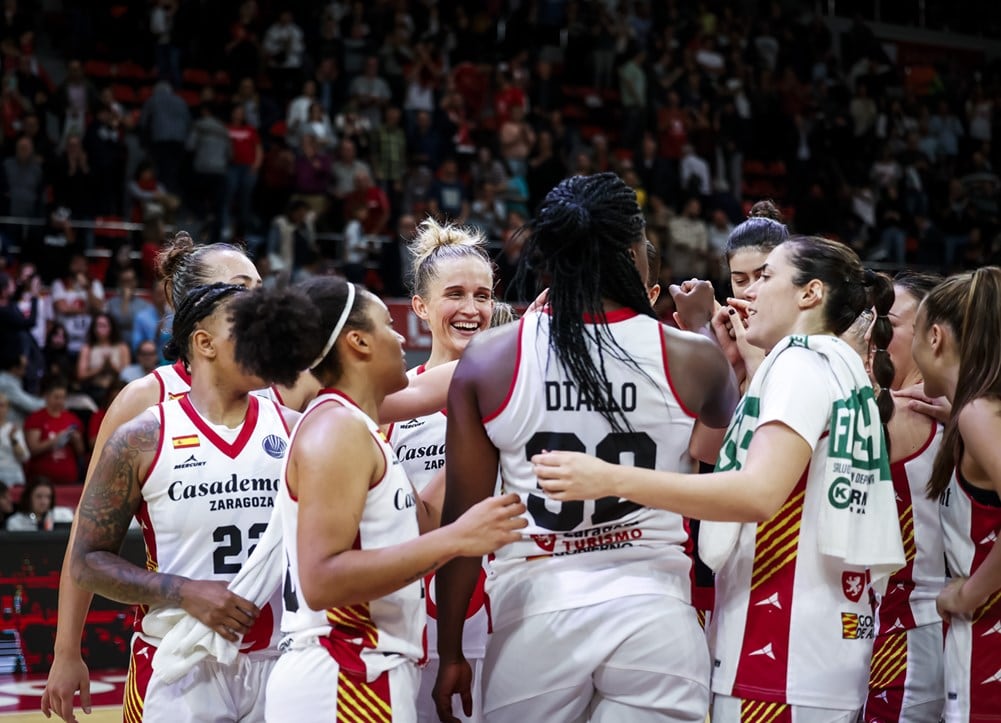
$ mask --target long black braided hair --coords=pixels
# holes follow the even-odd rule
[[[647,316],[655,317],[631,251],[631,245],[644,242],[645,221],[633,190],[612,172],[586,176],[575,176],[564,180],[548,193],[526,228],[530,234],[523,251],[526,262],[549,279],[550,330],[549,347],[567,375],[615,430],[631,429],[627,418],[610,397],[605,374],[605,354],[624,362],[641,372],[638,365],[616,341],[608,328],[603,301],[608,300]],[[596,344],[597,360],[593,357],[587,339],[588,335]],[[587,317],[598,323],[586,324]]]
[[[197,323],[211,315],[220,304],[234,295],[248,291],[246,286],[222,283],[214,283],[195,287],[187,292],[175,312],[172,325],[172,336],[165,345],[163,351],[165,358],[170,361],[181,359],[186,365],[190,364],[190,339]]]

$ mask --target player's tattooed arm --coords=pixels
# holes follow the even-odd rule
[[[116,430],[103,449],[90,483],[86,488],[77,511],[77,534],[72,556],[72,572],[75,582],[81,587],[110,599],[129,604],[178,604],[180,600],[180,586],[184,578],[150,572],[121,558],[119,552],[130,523],[141,503],[141,482],[155,455],[159,441],[160,424],[152,415],[144,413]]]

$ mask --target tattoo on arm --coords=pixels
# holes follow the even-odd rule
[[[155,453],[159,442],[160,423],[149,415],[142,415],[115,432],[104,447],[93,475],[83,494],[77,513],[77,534],[72,556],[72,568],[75,579],[80,586],[110,599],[129,604],[178,604],[180,600],[180,586],[184,579],[145,570],[121,558],[119,552],[130,522],[141,502],[141,471]]]

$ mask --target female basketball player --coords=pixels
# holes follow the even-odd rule
[[[420,225],[410,247],[412,258],[412,307],[417,316],[427,322],[432,341],[430,356],[425,363],[407,373],[411,379],[444,363],[458,360],[473,337],[490,326],[494,306],[493,291],[493,269],[485,248],[485,239],[476,231],[437,222],[429,218]],[[445,463],[446,416],[443,409],[429,415],[390,425],[388,439],[409,479],[421,494]],[[432,595],[433,575],[429,575],[425,582],[429,593],[427,600],[429,665],[421,672],[421,689],[418,698],[418,719],[423,723],[438,721],[431,693],[437,670],[437,643],[436,608]],[[473,604],[467,612],[463,646],[464,653],[477,668],[481,667],[489,625],[488,611],[482,588],[483,574]],[[475,670],[473,693],[479,711],[478,693],[481,671]]]
[[[115,431],[105,445],[77,512],[78,532],[72,555],[72,574],[79,587],[123,603],[145,606],[133,643],[124,712],[125,721],[263,720],[263,690],[277,655],[275,607],[281,605],[278,597],[261,609],[226,588],[269,523],[292,424],[299,414],[249,393],[266,385],[234,360],[229,300],[246,290],[242,285],[214,284],[191,289],[176,312],[170,349],[192,373],[189,394],[155,405]],[[156,648],[171,625],[168,609],[179,607],[232,642],[242,636],[242,653],[231,665],[206,660],[195,664],[179,682],[166,684],[151,666]],[[142,569],[118,555],[133,516],[141,520],[149,562]],[[296,357],[299,349],[289,348],[288,357]],[[271,331],[276,338],[284,331],[277,327]]]
[[[335,277],[317,277],[298,285],[329,335],[297,334],[316,359],[308,366],[324,388],[307,408],[293,434],[278,501],[288,568],[284,587],[283,654],[268,684],[267,719],[271,721],[367,720],[416,721],[419,664],[425,660],[424,631],[426,616],[422,579],[453,557],[468,556],[477,564],[480,557],[519,539],[524,507],[513,494],[485,501],[453,524],[438,528],[380,431],[375,418],[383,397],[408,385],[401,342],[385,305],[371,294]],[[256,339],[261,329],[288,328],[286,319],[275,316],[273,297],[295,292],[260,292],[240,302],[238,345],[247,350],[247,363],[268,377],[297,371],[280,348],[274,353]]]
[[[1001,429],[1001,268],[988,267],[949,279],[929,293],[919,308],[914,330],[913,353],[929,396],[945,395],[952,404],[952,416],[946,427],[928,488],[930,498],[939,501],[948,567],[954,578],[938,597],[938,609],[949,625],[945,645],[946,722],[996,720],[1001,706],[1001,651],[995,637],[1001,629],[1001,546],[996,541],[1001,532],[1001,451],[997,443]]]
[[[563,505],[613,495],[705,520],[733,520],[746,525],[703,525],[700,552],[716,571],[716,609],[709,632],[713,657],[713,723],[787,714],[795,721],[854,721],[864,702],[873,634],[872,610],[865,595],[867,567],[877,579],[903,564],[899,527],[878,418],[886,419],[892,411],[889,385],[894,372],[884,350],[893,332],[886,315],[894,300],[889,280],[864,271],[856,255],[844,245],[822,239],[799,237],[779,245],[769,255],[760,278],[748,288],[748,326],[734,322],[736,334],[769,353],[732,420],[714,473],[695,477],[614,464],[588,456],[566,452],[538,453],[533,459],[535,471],[548,498]],[[874,371],[883,387],[877,404],[859,355],[833,335],[843,333],[863,310],[875,305],[878,317],[873,333],[879,363]]]
[[[90,707],[89,673],[80,653],[80,642],[92,595],[73,584],[70,572],[70,562],[76,522],[74,522],[60,579],[59,608],[54,660],[41,702],[42,711],[49,716],[53,711],[66,721],[74,721],[73,706],[74,693],[79,689],[81,706],[87,712]],[[254,265],[239,248],[226,244],[195,245],[190,236],[182,231],[158,256],[157,267],[169,306],[181,305],[191,288],[211,283],[224,282],[252,287],[260,285],[261,279]],[[190,387],[190,374],[179,359],[175,364],[161,366],[148,375],[127,385],[111,405],[97,435],[87,477],[88,482],[104,445],[111,433],[150,406],[184,394]],[[384,412],[386,421],[405,419],[440,407],[454,365],[443,365],[442,370],[429,375],[425,386],[417,385],[388,400]],[[309,394],[307,375],[303,375],[303,384],[285,388],[278,401],[301,410],[303,394]]]
[[[942,438],[942,427],[933,420],[909,407],[906,399],[894,397],[895,411],[887,426],[892,475],[905,550],[905,566],[891,576],[877,611],[879,632],[875,638],[864,720],[868,723],[887,721],[917,722],[938,720],[944,704],[943,639],[942,622],[933,603],[943,586],[945,575],[943,540],[937,501],[928,499],[925,492]],[[921,300],[941,281],[940,277],[922,274],[903,273],[894,279],[895,299],[889,315],[894,335],[887,349],[894,367],[893,390],[922,384],[921,374],[911,353],[914,323]]]
[[[689,601],[689,560],[684,551],[686,536],[682,518],[611,496],[593,503],[551,504],[540,495],[529,459],[537,451],[554,448],[591,449],[611,460],[629,459],[640,466],[679,470],[687,456],[688,441],[696,416],[713,426],[724,426],[737,399],[729,367],[714,343],[702,337],[662,327],[654,317],[644,286],[647,262],[643,217],[632,190],[612,173],[567,178],[548,194],[532,224],[526,251],[551,278],[548,308],[519,322],[482,333],[465,350],[449,392],[444,520],[448,522],[494,492],[500,463],[503,491],[517,493],[528,507],[529,535],[497,552],[487,584],[494,624],[484,661],[483,708],[487,721],[603,721],[704,720],[708,705],[709,662],[704,638]],[[469,715],[470,668],[460,648],[464,617],[480,571],[477,560],[455,560],[439,572],[437,583],[440,668],[434,697],[442,720],[451,720],[452,695],[459,694]]]

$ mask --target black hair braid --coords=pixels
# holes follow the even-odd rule
[[[886,425],[894,412],[894,403],[891,391],[891,387],[895,372],[893,362],[887,349],[893,337],[893,328],[888,315],[895,299],[893,283],[887,276],[875,273],[866,269],[864,283],[869,292],[870,305],[875,308],[876,316],[871,337],[873,349],[872,374],[878,386],[877,403],[881,420]]]
[[[607,299],[644,315],[654,316],[644,285],[630,252],[631,245],[643,241],[644,220],[633,191],[615,174],[603,173],[590,176],[575,176],[564,180],[547,195],[530,226],[531,236],[526,244],[526,258],[535,258],[550,276],[549,295],[551,314],[548,345],[567,375],[615,430],[631,429],[628,420],[611,398],[606,382],[605,355],[621,361],[640,371],[639,366],[615,340],[608,328],[603,300]],[[593,356],[587,341],[588,335],[594,340],[597,359]],[[596,322],[588,325],[586,317]]]
[[[221,283],[214,283],[193,288],[184,297],[174,315],[172,326],[172,336],[163,349],[164,357],[170,361],[180,359],[186,364],[190,363],[190,338],[198,322],[212,314],[219,304],[233,295],[247,291],[246,286]]]

